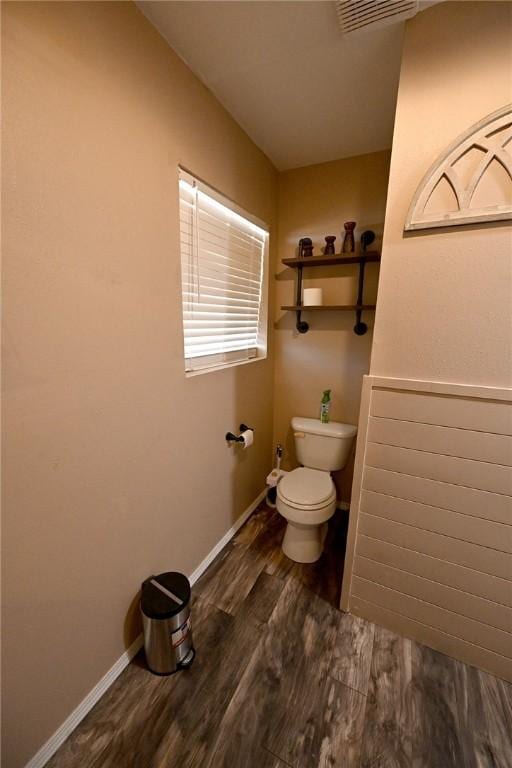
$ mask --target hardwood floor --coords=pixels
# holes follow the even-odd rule
[[[50,761],[49,768],[512,768],[512,686],[338,609],[346,534],[343,512],[332,519],[324,554],[316,565],[299,565],[285,558],[280,548],[285,521],[262,504],[193,588],[192,620],[197,656],[190,670],[168,677],[156,677],[146,670],[142,654],[134,660]]]

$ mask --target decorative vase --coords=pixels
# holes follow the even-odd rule
[[[324,255],[334,255],[335,253],[335,247],[334,243],[336,239],[336,236],[325,236],[326,245],[324,249]]]
[[[344,223],[345,233],[342,248],[342,253],[353,253],[355,249],[354,230],[357,222],[350,221]]]
[[[310,238],[305,237],[300,239],[299,242],[298,252],[299,258],[309,257],[313,256],[313,244]]]

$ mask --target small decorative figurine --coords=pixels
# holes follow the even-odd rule
[[[335,253],[335,247],[334,243],[336,239],[336,236],[325,236],[326,245],[324,249],[324,255],[334,255]]]
[[[310,238],[305,237],[299,240],[298,253],[299,258],[309,257],[313,256],[313,244]]]
[[[356,224],[354,221],[344,222],[345,233],[342,248],[342,253],[353,253],[355,249],[354,231]]]

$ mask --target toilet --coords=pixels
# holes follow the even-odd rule
[[[284,475],[277,486],[277,511],[288,521],[282,545],[283,552],[292,560],[303,563],[311,563],[317,561],[321,556],[327,530],[327,522],[336,510],[336,489],[330,473],[341,469],[346,465],[357,430],[356,426],[335,422],[321,423],[319,419],[295,417],[291,421],[295,442],[297,459],[303,466]]]

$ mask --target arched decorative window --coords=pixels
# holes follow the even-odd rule
[[[512,104],[509,104],[479,121],[460,136],[447,148],[426,173],[415,194],[408,212],[405,227],[406,231],[512,219],[512,157],[510,153],[512,138]]]

